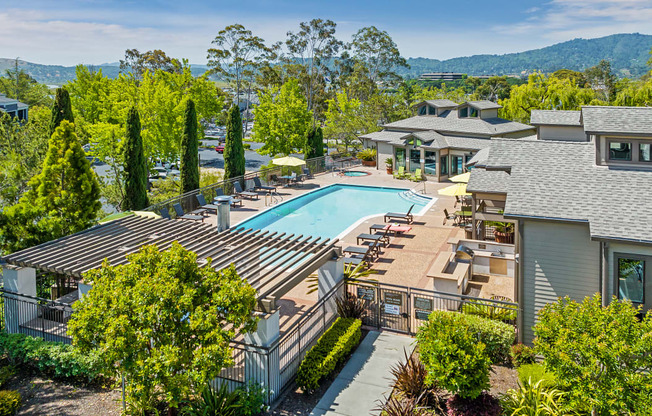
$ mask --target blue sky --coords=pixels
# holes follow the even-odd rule
[[[141,50],[160,49],[177,58],[188,58],[191,63],[204,64],[206,51],[218,30],[232,23],[240,23],[269,42],[284,40],[287,30],[296,30],[299,23],[316,17],[334,20],[338,26],[338,38],[347,41],[361,27],[373,25],[390,33],[404,56],[444,59],[482,53],[507,53],[541,47],[578,37],[591,38],[617,33],[652,33],[652,0],[513,0],[467,1],[451,0],[392,1],[374,0],[329,0],[325,1],[297,0],[200,1],[196,0],[32,0],[14,1],[0,0],[0,57],[18,57],[28,61],[47,64],[74,65],[79,63],[94,64],[116,61],[123,57],[125,49],[134,48]]]

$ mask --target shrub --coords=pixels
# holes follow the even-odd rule
[[[478,397],[484,390],[489,388],[489,373],[491,361],[485,350],[487,346],[482,342],[478,342],[477,336],[471,330],[463,314],[435,311],[430,314],[428,321],[422,325],[417,334],[417,341],[419,348],[421,360],[424,364],[428,373],[425,381],[431,386],[436,385],[462,397],[472,399]]]
[[[391,396],[388,400],[375,410],[379,412],[384,416],[426,416],[426,413],[424,409],[419,407],[419,399],[415,398],[407,399],[401,399],[395,396]]]
[[[330,374],[336,368],[337,364],[343,361],[355,347],[359,343],[361,335],[361,322],[359,319],[347,318],[338,318],[328,330],[321,336],[316,345],[311,348],[306,355],[300,365],[297,375],[296,384],[305,392],[310,393],[319,387],[320,380]]]
[[[245,150],[250,150],[251,148],[251,143],[243,143],[243,146]]]
[[[523,384],[529,380],[530,380],[534,383],[542,381],[545,386],[551,387],[556,385],[556,382],[554,374],[547,371],[543,365],[534,363],[536,364],[525,364],[521,366],[517,369],[519,377],[520,382]]]
[[[54,378],[84,380],[90,382],[97,380],[101,375],[100,371],[101,363],[98,354],[94,353],[86,354],[79,353],[72,346],[56,342],[52,342],[22,334],[11,334],[0,332],[0,354],[5,355],[10,362],[17,365],[26,365],[42,373]]]
[[[510,354],[512,359],[512,363],[517,367],[528,364],[534,364],[536,361],[535,352],[533,348],[529,347],[521,343],[512,346]]]
[[[226,383],[220,384],[217,388],[213,388],[209,382],[202,390],[201,394],[197,400],[190,402],[187,406],[183,408],[183,414],[190,416],[237,416],[236,410],[238,410],[238,401],[239,397],[237,391],[230,392]]]
[[[499,400],[488,393],[482,392],[479,396],[474,399],[469,400],[458,395],[455,395],[448,399],[447,404],[447,416],[498,416],[502,414],[502,408]]]
[[[13,366],[5,366],[1,368],[0,369],[0,388],[4,387],[5,384],[15,375],[16,371],[15,367]]]
[[[515,333],[514,329],[511,325],[493,320],[471,315],[463,316],[471,331],[477,334],[478,340],[486,345],[485,351],[493,363],[504,363],[509,361],[510,355],[510,348],[513,344],[515,340]]]
[[[20,393],[18,391],[8,390],[2,390],[0,393],[0,416],[10,416],[14,415],[21,406],[22,400]]]
[[[241,387],[236,390],[237,397],[236,416],[253,416],[258,415],[270,409],[265,403],[267,396],[267,390],[262,383],[258,384],[254,382],[250,382],[245,387]]]
[[[517,310],[500,307],[495,306],[493,303],[476,300],[470,300],[469,302],[462,305],[461,312],[471,315],[475,315],[499,321],[511,323],[517,320]]]
[[[344,297],[338,297],[335,299],[337,310],[338,315],[343,318],[348,318],[361,319],[365,315],[366,311],[363,301],[359,299],[354,295],[346,293]]]
[[[389,370],[394,378],[394,388],[409,398],[415,399],[423,396],[429,392],[429,387],[426,383],[427,372],[424,364],[419,360],[417,352],[410,355],[404,349],[405,362],[400,362]]]
[[[366,148],[357,153],[356,157],[364,161],[372,161],[376,160],[376,150],[371,148]]]
[[[568,413],[562,411],[560,404],[562,402],[564,394],[558,390],[546,387],[542,380],[535,382],[527,379],[517,390],[512,389],[508,390],[506,394],[502,395],[500,400],[503,408],[504,414],[511,416],[561,416]]]

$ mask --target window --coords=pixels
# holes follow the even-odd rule
[[[395,153],[396,167],[397,171],[399,167],[401,167],[405,168],[406,164],[406,153],[405,149],[401,148],[395,148]]]
[[[642,162],[651,162],[652,160],[652,144],[648,143],[639,143],[639,161]]]
[[[437,153],[435,152],[429,151],[425,151],[424,169],[424,173],[427,174],[436,175],[437,173],[437,169],[436,167],[437,163],[436,161],[437,157]]]
[[[617,161],[632,161],[632,147],[630,142],[621,142],[613,141],[609,143],[609,159]]]
[[[451,156],[451,174],[459,174],[463,172],[463,157],[461,156]]]
[[[415,172],[416,170],[417,169],[421,167],[420,162],[421,154],[421,150],[419,149],[410,149],[410,161],[409,168],[410,172]]]
[[[428,106],[428,114],[431,115],[437,115],[437,111],[435,107],[431,106]]]
[[[420,107],[419,106],[418,115],[422,116],[427,114],[427,107],[428,106],[424,105]]]
[[[623,257],[618,257],[617,262],[618,284],[618,295],[619,299],[629,300],[634,303],[644,304],[645,272],[645,261],[639,258]]]
[[[448,157],[446,154],[445,156],[441,156],[440,161],[440,171],[442,175],[448,175]]]
[[[468,107],[465,107],[459,110],[459,117],[462,118],[468,117]]]
[[[478,117],[478,110],[474,108],[470,107],[472,108],[469,108],[469,117]]]

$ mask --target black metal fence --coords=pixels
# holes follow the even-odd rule
[[[244,190],[253,187],[255,178],[259,178],[263,185],[278,185],[277,179],[287,174],[292,170],[300,178],[305,167],[308,173],[307,177],[324,173],[348,169],[361,164],[360,160],[352,157],[341,157],[337,155],[329,155],[305,160],[306,165],[294,168],[282,167],[274,167],[246,173],[242,176],[221,181],[196,190],[191,191],[153,205],[144,210],[160,213],[162,208],[166,208],[172,218],[176,216],[173,206],[179,203],[185,213],[191,212],[199,207],[196,196],[201,193],[209,204],[217,196],[220,191],[227,195],[233,194],[234,183],[238,182]]]
[[[518,304],[504,299],[488,299],[424,289],[356,279],[347,283],[347,293],[361,300],[367,312],[362,322],[366,325],[412,335],[416,333],[421,324],[428,319],[428,315],[435,310],[441,310],[456,311],[493,318],[515,325],[518,312]]]
[[[5,329],[8,333],[19,333],[42,338],[48,341],[55,341],[70,344],[72,339],[68,334],[68,321],[72,315],[72,309],[70,305],[42,298],[0,290],[3,306],[3,321]]]

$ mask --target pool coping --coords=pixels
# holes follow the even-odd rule
[[[412,214],[416,217],[420,217],[426,214],[439,198],[422,195],[414,192],[413,188],[403,188],[388,186],[360,185],[356,184],[347,184],[335,183],[323,187],[319,187],[307,192],[288,199],[279,204],[269,206],[248,218],[240,221],[231,227],[233,229],[239,228],[241,224],[263,214],[267,211],[289,202],[293,200],[310,194],[319,191],[335,186],[346,187],[362,187],[384,189],[389,189],[405,191],[411,191],[422,198],[430,198],[430,200],[419,212]],[[340,240],[364,222],[372,218],[384,215],[387,212],[382,212],[369,215],[361,218],[348,227],[336,236],[330,239],[333,240]]]

